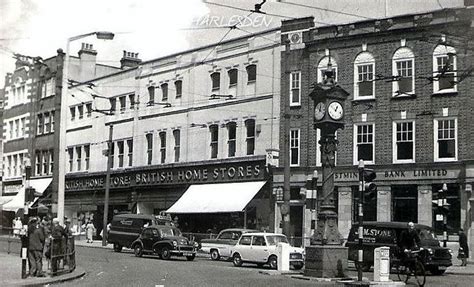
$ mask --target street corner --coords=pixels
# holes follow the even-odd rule
[[[74,280],[83,277],[86,273],[85,269],[81,267],[76,267],[76,269],[71,272],[54,276],[47,275],[46,277],[28,277],[25,279],[16,279],[3,281],[1,282],[3,286],[43,286],[51,284],[64,282]]]

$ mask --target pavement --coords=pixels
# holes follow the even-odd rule
[[[54,277],[48,274],[44,278],[33,277],[29,277],[25,279],[21,279],[21,267],[22,261],[19,254],[19,239],[15,238],[0,236],[0,264],[0,286],[40,286],[72,280],[82,277],[86,274],[85,269],[81,267],[79,262],[75,270],[69,273],[63,273]],[[474,275],[474,261],[470,261],[466,267],[460,266],[461,262],[456,257],[456,253],[453,256],[453,266],[447,268],[446,274],[459,275]],[[329,281],[323,278],[314,278],[306,277],[299,272],[289,272],[272,270],[267,271],[268,275],[290,276],[296,279],[311,280],[317,282]],[[91,243],[87,243],[85,239],[80,239],[75,242],[76,246],[92,248],[98,248],[113,249],[113,245],[102,246],[102,241],[95,241]],[[450,244],[450,248],[457,251],[457,244]],[[208,257],[209,255],[199,252],[197,256]],[[43,260],[44,263],[43,270],[47,270],[47,261]],[[6,247],[8,241],[9,251]]]

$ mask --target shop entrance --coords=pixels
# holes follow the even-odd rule
[[[418,190],[416,185],[397,185],[395,186],[391,186],[392,196],[393,221],[406,222],[418,222]]]

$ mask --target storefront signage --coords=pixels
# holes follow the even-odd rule
[[[3,186],[4,190],[4,194],[10,194],[19,192],[22,187],[22,184],[16,184],[14,185],[5,185]]]
[[[378,180],[403,179],[427,179],[450,178],[455,178],[459,172],[459,171],[443,169],[416,169],[412,170],[394,170],[376,171]],[[357,171],[353,172],[335,172],[335,181],[358,181],[359,175]]]
[[[240,163],[202,166],[157,170],[138,171],[120,174],[115,173],[111,175],[111,179],[110,184],[112,188],[143,186],[150,186],[162,184],[183,184],[221,182],[229,182],[255,180],[264,178],[264,162],[255,163],[254,161],[249,163]],[[66,179],[66,190],[80,190],[101,189],[105,187],[105,175],[102,176],[72,179]]]

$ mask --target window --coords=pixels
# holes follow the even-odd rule
[[[150,165],[152,164],[152,160],[153,142],[153,134],[149,133],[150,134],[146,134],[147,150],[147,164]]]
[[[73,170],[73,163],[74,153],[73,148],[68,148],[69,164],[69,171],[72,172]]]
[[[87,103],[85,104],[86,106],[86,115],[87,117],[91,117],[92,113],[92,103]]]
[[[255,120],[251,119],[249,119],[245,121],[246,131],[246,155],[253,155],[255,151]]]
[[[180,156],[180,131],[179,129],[175,129],[174,131],[173,129],[173,135],[175,144],[174,149],[174,160],[175,162],[179,162]]]
[[[128,152],[128,166],[132,166],[133,160],[133,140],[131,139],[129,140],[127,140]]]
[[[77,158],[76,156],[77,167],[77,171],[80,171],[82,167],[81,168],[82,156],[82,146],[78,146],[77,148],[76,146],[76,152]]]
[[[70,107],[70,111],[71,121],[74,121],[75,119],[76,112],[76,108],[74,107]]]
[[[445,92],[454,92],[457,90],[456,83],[456,75],[457,63],[456,52],[454,48],[449,46],[443,45],[438,45],[435,49],[433,55],[433,62],[434,92],[444,93]]]
[[[418,222],[418,189],[416,185],[391,185],[392,203],[392,212],[393,210],[392,219],[393,221],[406,222]]]
[[[8,164],[7,173],[10,178],[12,175],[12,157],[10,156],[8,156],[7,159]]]
[[[318,65],[318,74],[317,72],[318,80],[317,78],[318,83],[322,83],[326,78],[325,74],[328,69],[329,59],[331,60],[331,68],[333,73],[333,77],[334,81],[337,81],[337,63],[334,58],[335,57],[324,56],[320,61]]]
[[[394,157],[393,159],[394,163],[399,163],[414,162],[414,139],[415,141],[414,132],[414,122],[410,121],[405,122],[394,122],[394,132],[393,145]]]
[[[182,81],[180,80],[178,80],[174,82],[175,86],[176,98],[181,98],[182,96]]]
[[[393,92],[393,96],[397,96],[405,94],[410,94],[414,93],[414,55],[410,48],[402,47],[395,52],[393,58],[392,69],[393,74],[396,79],[392,85]]]
[[[233,87],[237,85],[238,79],[238,70],[236,69],[232,69],[228,71],[229,81],[229,87]]]
[[[110,161],[110,167],[112,168],[114,167],[115,151],[115,143],[113,142],[109,142]]]
[[[44,127],[43,129],[44,124],[43,120],[43,116],[42,114],[38,114],[37,117],[37,135],[41,135],[43,132]]]
[[[130,109],[134,109],[135,107],[135,95],[133,94],[131,94],[129,95]]]
[[[253,65],[249,65],[246,67],[247,75],[247,84],[255,83],[256,81],[256,65],[252,64]]]
[[[227,124],[228,134],[228,157],[234,157],[236,153],[236,124],[235,122],[231,122]]]
[[[150,106],[154,105],[155,99],[155,88],[154,86],[150,86],[149,88],[148,86],[148,90],[149,100],[147,105]]]
[[[160,153],[161,157],[160,161],[161,163],[165,163],[166,157],[166,131],[165,133],[164,131],[159,133],[160,143]]]
[[[110,112],[111,114],[115,114],[116,108],[116,98],[111,98],[109,99],[110,101]]]
[[[301,74],[300,70],[295,72],[291,72],[290,77],[290,106],[297,106],[301,104]]]
[[[119,141],[117,142],[118,150],[118,167],[123,167],[124,165],[124,141]]]
[[[299,166],[300,148],[300,130],[298,129],[290,129],[290,166]]]
[[[373,57],[369,52],[363,52],[357,56],[354,63],[354,99],[374,98],[375,96],[374,92],[375,86],[374,76],[375,68],[375,61]]]
[[[220,89],[220,74],[219,72],[215,72],[211,74],[212,87],[212,91],[219,91]]]
[[[162,101],[167,101],[168,99],[168,85],[167,83],[163,83],[161,86],[162,94]]]
[[[48,174],[48,165],[49,155],[49,151],[43,151],[42,154],[42,159],[43,169],[42,169],[44,174]]]
[[[50,150],[49,153],[49,174],[53,174],[54,164],[54,150]]]
[[[435,149],[435,155],[434,157],[436,161],[446,161],[457,160],[457,119],[453,118],[447,119],[439,119],[434,121],[434,125]]]
[[[55,116],[54,118],[55,113],[56,112],[52,111],[50,113],[51,128],[50,126],[51,130],[51,132],[54,132],[55,128]]]
[[[45,113],[44,116],[44,132],[45,134],[50,132],[50,115],[49,113]]]
[[[25,136],[26,134],[26,118],[22,118],[20,121],[21,127],[21,136]]]
[[[355,143],[354,152],[354,164],[358,164],[359,160],[361,159],[370,164],[374,163],[374,124],[358,124],[360,125],[355,125],[354,130],[354,145]]]
[[[36,175],[41,175],[41,166],[42,168],[41,161],[41,153],[40,151],[36,151],[35,154],[36,173]]]
[[[84,109],[83,105],[79,105],[78,107],[77,105],[78,111],[78,118],[81,119],[83,118],[84,113]]]
[[[90,145],[85,145],[84,148],[84,152],[85,166],[85,170],[89,170],[90,166]]]
[[[9,124],[9,131],[10,139],[13,139],[14,137],[14,131],[13,126],[14,122],[12,121],[10,121]],[[39,120],[37,120],[38,126],[39,124]],[[38,127],[37,130],[38,131],[39,131]]]
[[[14,124],[15,130],[15,137],[18,138],[20,137],[20,120],[18,119],[16,119]]]
[[[210,128],[210,133],[211,141],[210,139],[211,154],[211,158],[217,158],[218,152],[218,125],[212,125],[208,128]]]
[[[126,96],[121,96],[120,98],[119,96],[120,112],[123,113],[126,109]]]

